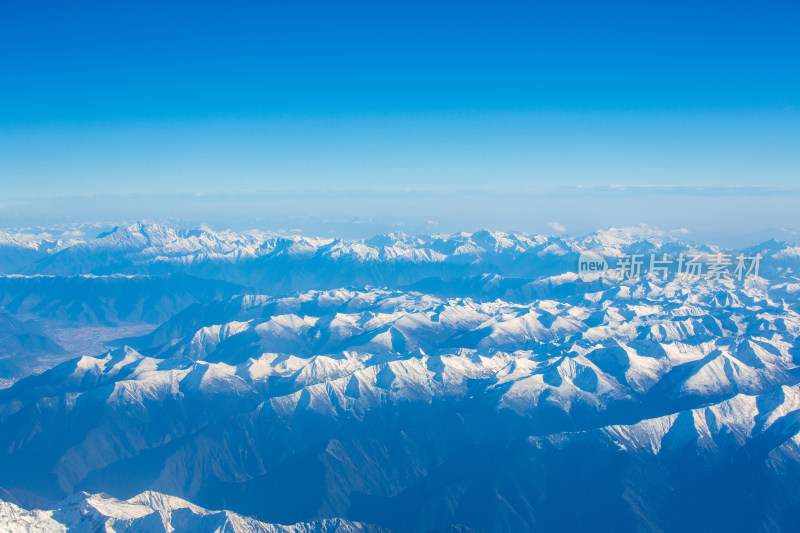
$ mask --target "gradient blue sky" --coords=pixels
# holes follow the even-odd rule
[[[223,2],[37,2],[6,0],[0,3],[0,177],[6,202],[0,201],[0,216],[25,213],[31,197],[98,194],[117,197],[145,194],[211,195],[234,191],[336,191],[456,190],[527,191],[575,185],[800,186],[800,8],[798,2]],[[88,204],[69,216],[101,216]],[[305,207],[311,216],[324,207],[324,199]],[[763,194],[758,201],[765,216],[773,212]],[[176,216],[189,203],[175,200]],[[456,216],[461,207],[444,203]],[[722,216],[727,206],[710,206]]]

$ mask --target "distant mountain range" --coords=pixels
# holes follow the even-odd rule
[[[207,279],[223,280],[255,289],[262,293],[279,294],[300,290],[329,289],[350,286],[388,286],[396,288],[425,281],[493,275],[534,280],[575,271],[578,254],[587,248],[613,258],[628,253],[696,251],[700,253],[714,253],[717,247],[685,242],[654,232],[643,231],[632,234],[613,229],[578,238],[516,235],[485,231],[469,234],[409,236],[402,234],[392,234],[356,241],[296,236],[285,237],[203,230],[178,230],[155,224],[135,224],[107,232],[91,240],[47,241],[41,240],[22,241],[7,234],[0,234],[0,271],[6,274],[67,276],[148,275],[188,274]],[[800,246],[776,241],[767,241],[748,250],[763,252],[765,273],[771,276],[796,270],[800,264]]]

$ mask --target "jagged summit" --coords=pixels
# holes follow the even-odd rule
[[[65,533],[88,533],[98,531],[113,531],[119,533],[169,533],[173,532],[226,533],[381,533],[381,528],[339,519],[331,519],[291,525],[270,524],[227,511],[209,511],[179,498],[151,491],[147,491],[126,500],[120,500],[106,495],[81,492],[56,504],[52,510],[27,510],[9,502],[0,501],[0,523],[6,532]]]

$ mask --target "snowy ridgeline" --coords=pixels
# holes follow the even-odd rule
[[[609,229],[583,237],[512,234],[486,231],[445,235],[421,235],[389,234],[358,241],[302,236],[276,236],[259,233],[214,232],[209,230],[176,230],[162,225],[141,223],[119,228],[90,239],[46,240],[0,232],[0,272],[12,274],[72,276],[79,275],[193,273],[249,284],[277,284],[263,269],[274,268],[280,276],[291,276],[290,269],[302,268],[304,275],[315,279],[304,281],[320,283],[319,275],[330,276],[334,270],[317,271],[336,265],[344,270],[351,284],[362,281],[395,285],[403,282],[405,277],[417,281],[427,276],[455,275],[466,276],[490,273],[517,277],[532,278],[575,271],[578,252],[592,250],[612,259],[628,253],[639,252],[714,254],[723,250],[713,246],[685,241],[649,228]],[[769,274],[779,273],[800,262],[800,245],[771,240],[741,251],[765,254]],[[381,272],[363,269],[381,263]],[[329,288],[333,287],[293,286],[294,289]]]
[[[92,533],[100,531],[112,531],[116,533],[169,533],[174,532],[269,533],[381,533],[382,528],[336,519],[284,526],[265,523],[225,511],[209,511],[178,498],[148,491],[126,500],[119,500],[109,496],[78,493],[56,505],[52,510],[26,510],[12,503],[0,500],[0,523],[4,531],[11,533],[67,533]]]
[[[717,254],[720,250],[660,236],[608,231],[582,239],[530,237],[484,232],[436,237],[387,236],[361,242],[174,231],[164,227],[135,225],[87,242],[53,243],[4,240],[31,253],[20,274],[0,278],[0,319],[10,334],[0,341],[0,368],[17,373],[0,395],[0,493],[8,503],[1,510],[16,524],[35,519],[54,528],[107,526],[116,531],[170,530],[223,531],[359,531],[371,524],[393,531],[580,531],[795,530],[800,527],[800,460],[800,310],[797,247],[772,241],[743,252],[764,256],[760,276],[741,279],[676,276],[583,281],[575,271],[578,252],[589,247],[610,258],[637,252]],[[51,328],[56,321],[79,332],[103,329],[105,351],[91,355],[64,348],[72,330]],[[48,370],[33,376],[20,361],[27,356]],[[282,528],[265,524],[309,523],[328,518],[332,521]],[[227,512],[206,512],[179,499]],[[106,332],[139,331],[134,337]]]

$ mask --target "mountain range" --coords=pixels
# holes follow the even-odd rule
[[[696,531],[786,531],[800,528],[800,303],[800,247],[771,240],[745,250],[725,250],[648,230],[609,230],[583,237],[524,236],[491,232],[430,236],[385,235],[362,241],[174,229],[137,223],[82,242],[23,241],[7,234],[0,241],[6,273],[0,280],[1,359],[0,426],[0,524],[39,524],[42,531],[83,531],[87,522],[115,530],[280,531]],[[683,276],[581,279],[577,271],[578,255],[588,249],[612,260],[628,254],[762,254],[761,271],[744,279]],[[86,331],[103,331],[92,345],[66,342]]]

